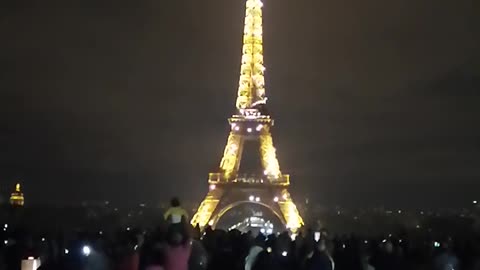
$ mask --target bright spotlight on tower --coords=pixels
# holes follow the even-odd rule
[[[275,201],[273,202],[278,202],[279,200],[279,199],[276,195],[273,200]]]
[[[255,199],[253,195],[250,195],[249,197],[249,201],[254,201],[254,199]]]

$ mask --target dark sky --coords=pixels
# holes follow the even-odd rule
[[[176,193],[187,199],[201,199],[207,190],[207,173],[218,166],[227,136],[226,118],[233,113],[238,82],[244,9],[244,0],[164,0],[16,1],[6,0],[0,7],[0,190],[4,195],[11,190],[16,179],[22,179],[29,203],[75,203],[83,199],[106,199],[117,202],[156,202]],[[274,136],[282,169],[292,174],[293,192],[298,197],[308,193],[313,200],[329,204],[362,205],[375,204],[417,206],[463,205],[480,195],[480,3],[476,0],[439,1],[425,0],[265,0],[264,29],[267,92],[270,109],[277,121]]]

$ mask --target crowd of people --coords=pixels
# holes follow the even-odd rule
[[[39,258],[41,262],[40,270],[62,269],[69,270],[107,270],[243,270],[389,270],[420,269],[437,270],[480,269],[480,239],[473,235],[467,239],[455,239],[447,236],[440,239],[432,239],[425,235],[387,235],[367,239],[353,235],[343,236],[331,235],[326,229],[316,232],[306,228],[293,235],[287,232],[268,235],[261,234],[255,235],[251,232],[215,230],[209,227],[201,231],[199,227],[192,228],[188,224],[186,211],[182,209],[178,200],[174,199],[171,207],[165,214],[166,224],[153,229],[128,228],[114,233],[101,232],[89,233],[78,233],[67,239],[62,235],[51,235],[36,241],[25,232],[20,236],[6,240],[1,251],[2,257],[0,269],[16,270],[21,268],[21,259]]]

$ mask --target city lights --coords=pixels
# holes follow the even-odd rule
[[[253,195],[250,195],[249,197],[249,201],[254,201],[254,199],[255,199]]]
[[[260,202],[260,197],[256,197],[255,200],[256,202]]]

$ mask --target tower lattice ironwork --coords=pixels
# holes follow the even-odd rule
[[[272,138],[271,131],[274,122],[266,109],[265,83],[264,76],[262,10],[263,5],[261,0],[246,0],[246,10],[239,84],[236,105],[238,113],[229,118],[230,132],[218,172],[209,174],[209,191],[206,197],[202,202],[192,220],[192,225],[198,225],[202,228],[208,225],[214,226],[225,212],[243,202],[260,204],[268,208],[285,224],[286,228],[295,231],[303,225],[303,221],[288,191],[289,181],[289,175],[281,173],[280,168]],[[245,142],[249,140],[258,140],[260,147],[260,154],[263,171],[254,177],[242,177],[243,174],[239,170]]]

